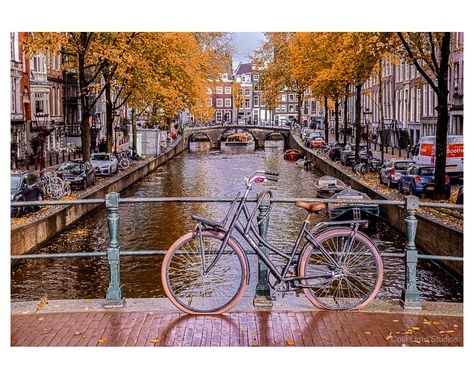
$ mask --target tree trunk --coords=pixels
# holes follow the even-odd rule
[[[355,147],[355,159],[357,160],[359,159],[359,155],[361,138],[361,92],[362,84],[357,84],[356,87],[356,91],[355,114],[355,126],[356,130],[355,141],[356,146]]]
[[[138,153],[137,152],[137,133],[136,114],[136,109],[134,108],[132,108],[131,116],[132,132],[132,146],[134,154]]]
[[[297,91],[297,105],[298,109],[297,118],[298,125],[302,126],[301,125],[301,110],[303,105],[304,97],[304,93],[303,91],[299,91],[298,93]]]
[[[380,65],[378,74],[379,90],[378,99],[380,111],[380,116],[381,136],[380,140],[381,152],[381,161],[384,162],[384,141],[385,135],[384,114],[383,98],[382,83],[382,62],[380,59],[379,64]]]
[[[81,133],[82,155],[84,161],[90,161],[90,154],[91,140],[89,120],[90,113],[89,98],[85,68],[85,49],[78,52],[78,57],[79,85],[81,105]],[[87,38],[87,33],[81,33],[80,38],[81,38],[81,42],[85,47]]]
[[[449,95],[448,82],[449,59],[450,51],[450,33],[448,32],[443,35],[441,47],[441,57],[439,67],[438,90],[438,104],[437,109],[438,115],[436,133],[436,144],[435,181],[435,189],[433,195],[434,199],[447,199],[449,195],[445,190],[446,162],[449,115],[448,110],[448,93]]]
[[[339,142],[339,99],[336,99],[335,102],[335,138],[336,142]]]
[[[329,141],[329,132],[328,113],[328,98],[326,97],[324,97],[324,113],[325,117],[324,121],[325,131],[325,140],[327,144]]]
[[[347,84],[345,85],[344,104],[344,145],[347,144],[347,134],[348,114],[348,94],[349,84]]]
[[[112,100],[111,93],[111,89],[110,82],[108,76],[104,75],[104,77],[106,80],[105,86],[106,86],[105,90],[106,104],[106,150],[109,154],[112,150],[113,144],[116,144],[116,141],[113,141],[113,132],[114,132],[113,128],[114,116]]]

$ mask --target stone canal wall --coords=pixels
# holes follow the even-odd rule
[[[59,206],[53,213],[35,221],[17,227],[11,230],[11,254],[16,255],[27,254],[36,250],[50,239],[67,228],[97,207],[102,205],[97,205],[77,204],[79,205]],[[119,176],[113,181],[101,186],[97,185],[95,190],[83,198],[90,199],[105,199],[106,194],[110,192],[120,192],[147,175],[164,163],[186,149],[186,145],[184,139],[180,139],[171,149],[157,157],[130,169],[125,175]]]
[[[418,248],[427,254],[443,256],[452,256],[459,257],[463,256],[463,230],[452,227],[443,225],[423,215],[417,214],[418,223],[415,243]],[[313,150],[305,147],[292,134],[290,138],[290,147],[305,151],[308,158],[312,160],[316,169],[326,174],[339,179],[354,189],[366,193],[371,199],[386,200],[394,200],[381,194],[374,189],[367,186],[359,181],[357,177],[349,174],[343,171],[331,162],[316,156]],[[399,232],[405,235],[406,231],[405,221],[406,213],[402,207],[398,206],[381,206],[381,216],[387,219],[390,225]],[[454,273],[459,276],[463,276],[463,263],[458,261],[441,261],[444,266]]]

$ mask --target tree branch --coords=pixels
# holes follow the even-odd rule
[[[439,89],[431,78],[421,67],[418,62],[415,58],[413,53],[404,37],[403,36],[401,32],[397,32],[397,34],[401,41],[410,58],[412,62],[420,73],[426,80],[430,85],[437,95],[439,95]]]
[[[435,71],[438,77],[439,77],[440,73],[439,69],[439,65],[438,65],[435,53],[435,46],[434,44],[432,32],[429,32],[429,37],[431,48],[431,59],[432,57],[434,67],[436,71]]]

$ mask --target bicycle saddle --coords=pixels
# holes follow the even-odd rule
[[[309,202],[297,201],[295,204],[296,206],[304,209],[311,213],[315,212],[319,212],[325,209],[326,207],[324,203],[316,202]]]

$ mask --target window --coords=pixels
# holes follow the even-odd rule
[[[206,103],[208,107],[211,107],[212,105],[212,98],[208,98],[207,101],[207,103]]]
[[[222,115],[221,111],[216,111],[216,122],[220,123],[221,121],[222,123]]]
[[[289,94],[288,96],[288,100],[291,102],[295,101],[294,100],[294,94]]]
[[[245,99],[245,105],[244,107],[248,109],[249,107],[250,109],[250,99]]]
[[[257,75],[259,74],[253,74],[253,77],[254,81],[258,81],[259,76]]]
[[[217,100],[216,98],[216,107],[223,107],[223,100],[222,98],[218,98]]]
[[[281,96],[281,100],[282,102],[286,102],[286,94],[282,94]]]
[[[420,122],[421,112],[421,88],[417,88],[416,93],[416,122]]]
[[[311,113],[316,113],[316,102],[317,101],[313,100],[311,102]]]
[[[245,96],[250,96],[250,88],[245,88],[245,91],[244,92]]]
[[[231,87],[225,87],[225,94],[231,94]]]
[[[432,95],[433,91],[430,85],[428,92],[428,115],[431,116],[433,115],[433,97]]]
[[[282,104],[281,106],[281,110],[282,112],[286,112],[287,109],[286,104]]]
[[[425,118],[428,114],[428,85],[426,84],[424,85],[423,86],[423,115]]]
[[[210,87],[207,88],[207,93],[210,94],[212,94],[212,91]]]
[[[253,100],[253,105],[254,107],[258,107],[259,106],[259,102],[258,95],[254,95]]]
[[[225,107],[231,107],[231,100],[230,98],[226,98],[225,101]]]
[[[223,92],[223,90],[221,86],[217,86],[216,89],[216,93],[218,94],[222,94]]]
[[[56,111],[55,106],[56,105],[55,98],[55,91],[56,93],[54,86],[51,90],[51,115],[56,115]]]
[[[290,104],[288,108],[289,113],[290,112],[294,112],[294,105],[292,104]]]
[[[411,88],[410,93],[410,102],[409,106],[410,110],[410,122],[414,122],[415,116],[415,89],[413,88]]]

